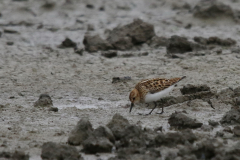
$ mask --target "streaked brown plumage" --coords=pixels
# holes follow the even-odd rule
[[[185,75],[184,77],[178,78],[167,79],[161,78],[156,78],[143,80],[139,82],[131,92],[129,96],[130,102],[131,100],[131,105],[130,112],[135,103],[147,103],[154,102],[155,104],[155,106],[149,114],[156,108],[156,104],[155,102],[161,98],[164,94],[170,92],[173,87],[170,87],[176,84],[178,82],[185,78]],[[163,113],[163,109],[162,107],[162,111]]]

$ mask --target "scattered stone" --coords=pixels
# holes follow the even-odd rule
[[[93,24],[88,24],[87,29],[89,31],[94,31],[95,29]]]
[[[180,1],[177,1],[172,4],[172,9],[175,10],[190,10],[191,9],[191,5],[189,3]]]
[[[94,9],[94,5],[90,4],[86,4],[86,8],[93,9]]]
[[[208,41],[207,38],[202,37],[198,36],[197,36],[193,38],[195,42],[199,43],[203,45],[207,45],[208,42],[206,41]]]
[[[240,136],[240,126],[235,126],[233,130],[232,130],[235,136]]]
[[[225,39],[221,39],[217,37],[209,37],[207,40],[207,44],[210,45],[214,45],[227,46],[231,46],[236,44],[236,41],[230,38]]]
[[[230,127],[226,126],[227,127],[224,127],[223,131],[226,132],[233,133],[232,129]]]
[[[113,77],[112,79],[112,83],[124,82],[127,81],[131,80],[131,77],[130,76],[126,76],[124,77]]]
[[[78,47],[74,48],[74,52],[82,56],[84,51],[84,48],[76,48]]]
[[[85,46],[85,50],[89,52],[98,52],[96,51],[101,50],[105,51],[108,50],[113,49],[112,45],[108,42],[105,40],[104,40],[98,35],[93,36],[85,35],[83,42],[83,43]]]
[[[82,160],[81,155],[80,155],[75,147],[67,145],[52,143],[54,142],[47,142],[43,144],[42,149],[41,158],[45,160],[50,160],[54,159],[59,160]]]
[[[214,127],[220,124],[219,123],[219,122],[212,120],[210,120],[208,121],[209,125],[210,125]]]
[[[239,86],[233,90],[234,92],[234,97],[236,97],[240,96],[240,86]]]
[[[52,107],[53,105],[51,97],[47,94],[41,94],[38,100],[34,103],[34,107]]]
[[[235,99],[236,103],[236,105],[240,106],[240,97],[239,97]]]
[[[112,150],[113,144],[105,137],[101,137],[91,136],[86,139],[88,140],[86,140],[82,143],[84,150],[85,153],[96,154],[94,153],[107,152],[111,152]]]
[[[58,112],[58,108],[56,107],[53,107],[49,108],[49,111]]]
[[[222,124],[239,124],[240,122],[240,107],[232,107],[230,111],[226,112],[226,113],[223,117],[220,122]]]
[[[168,45],[169,41],[169,39],[165,37],[161,37],[156,36],[152,37],[149,41],[148,39],[147,44],[151,47],[155,48],[162,47],[166,47]]]
[[[188,128],[192,128],[193,129],[201,127],[204,124],[195,119],[193,119],[189,117],[182,113],[176,112],[172,114],[168,120],[168,124],[169,123],[171,127],[176,127],[180,129]]]
[[[68,139],[68,143],[72,145],[79,145],[91,135],[92,135],[93,131],[92,125],[91,124],[87,118],[82,118],[77,124],[73,130],[72,130]]]
[[[200,18],[215,19],[221,17],[227,17],[234,18],[234,13],[231,7],[220,2],[216,1],[201,1],[194,7],[193,11],[193,15],[196,17]]]
[[[179,53],[192,52],[192,51],[205,49],[205,47],[195,43],[188,41],[187,38],[174,35],[175,36],[172,36],[169,40],[169,42],[167,46],[167,52],[168,54],[175,53]]]
[[[76,48],[77,46],[77,44],[70,39],[68,38],[66,38],[59,46],[59,48]]]
[[[11,34],[19,34],[19,32],[15,30],[9,29],[4,29],[4,33]]]
[[[11,46],[15,43],[13,42],[8,41],[10,42],[6,42],[6,44]]]
[[[127,119],[126,119],[119,114],[115,114],[112,119],[107,125],[113,133],[113,136],[114,134],[116,140],[118,140],[122,138],[125,134],[125,127],[129,126],[130,125]]]
[[[199,92],[206,91],[210,91],[210,87],[209,87],[206,85],[198,85],[186,84],[188,85],[184,85],[183,88],[180,89],[180,90],[183,95],[188,94],[193,94]]]
[[[143,20],[137,19],[133,22],[127,25],[121,27],[117,27],[110,31],[107,39],[112,45],[115,49],[122,50],[126,50],[130,49],[135,45],[141,44],[146,42],[154,36],[155,36],[154,28],[153,25],[150,24],[142,21]]]
[[[55,7],[56,3],[54,2],[46,1],[45,4],[44,4],[40,7],[47,10],[51,10]]]
[[[107,58],[112,58],[117,56],[117,51],[111,50],[113,51],[105,51],[101,53],[101,55]]]
[[[104,6],[100,6],[102,7],[99,7],[99,11],[105,11],[105,7]]]
[[[223,137],[224,135],[225,134],[221,131],[217,131],[215,136],[218,137]]]
[[[124,58],[135,57],[148,56],[149,53],[147,52],[129,52],[131,53],[127,52],[122,52],[124,53],[118,53],[118,57]]]
[[[113,143],[115,142],[115,138],[111,130],[106,126],[99,126],[98,128],[94,130],[93,135],[97,137],[105,137],[106,138]]]

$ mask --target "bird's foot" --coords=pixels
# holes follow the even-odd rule
[[[149,113],[146,114],[142,113],[138,113],[138,115],[143,115],[146,116],[151,114]]]
[[[158,114],[163,114],[164,112],[163,111],[160,113],[155,113]]]

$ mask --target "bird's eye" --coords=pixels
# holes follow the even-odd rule
[[[135,100],[135,97],[132,99]]]

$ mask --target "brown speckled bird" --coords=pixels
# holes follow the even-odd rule
[[[154,107],[147,115],[151,114],[152,112],[156,107],[157,106],[156,101],[160,100],[163,97],[171,91],[174,87],[176,83],[177,83],[186,77],[186,76],[179,78],[166,79],[162,78],[158,78],[143,80],[139,82],[131,92],[129,96],[129,98],[131,102],[130,113],[135,103],[149,103],[153,102],[155,105]],[[164,112],[162,106],[162,112],[157,114],[161,114]]]

